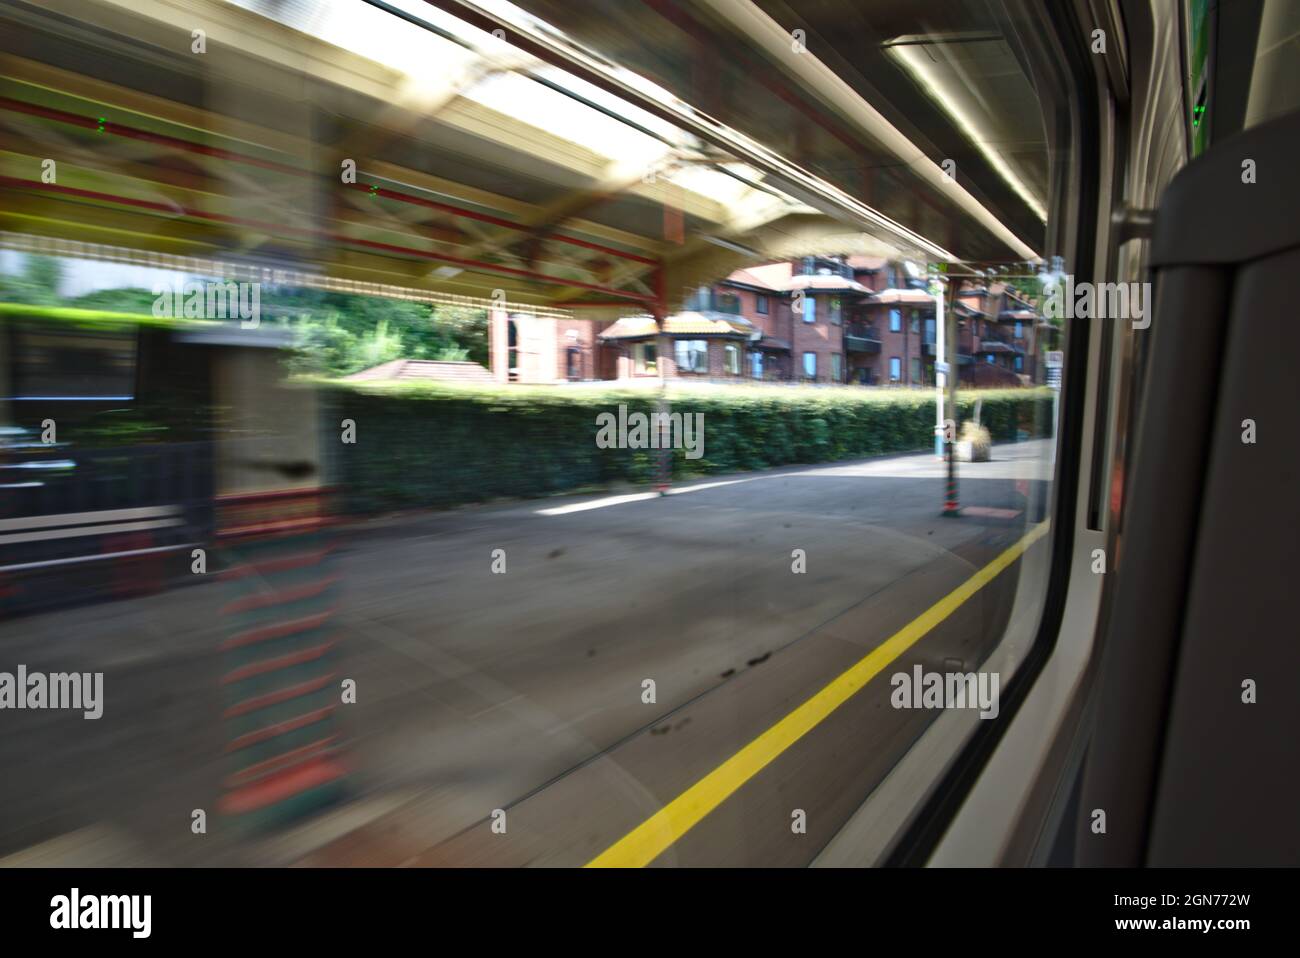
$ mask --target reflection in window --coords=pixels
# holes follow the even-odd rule
[[[704,373],[708,371],[708,345],[706,340],[677,340],[675,344],[675,357],[678,369],[683,372]]]
[[[98,331],[70,328],[66,330],[46,325],[39,328],[18,326],[14,335],[13,398],[132,400],[135,391],[136,331]]]

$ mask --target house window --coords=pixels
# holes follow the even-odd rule
[[[890,322],[889,328],[891,332],[901,332],[901,312],[898,308],[889,310]]]
[[[763,368],[764,358],[762,352],[756,350],[751,353],[751,369],[753,378],[762,379],[763,375]]]
[[[816,353],[812,352],[805,352],[803,355],[803,367],[804,375],[809,378],[815,378],[817,369],[817,360]]]
[[[803,299],[803,305],[802,309],[803,321],[810,324],[816,322],[816,300],[814,296],[809,295],[805,295]]]
[[[724,369],[726,373],[733,375],[739,375],[740,371],[740,350],[737,345],[727,344],[724,348]]]
[[[986,357],[988,364],[995,364],[995,359],[994,355],[990,353]]]
[[[838,353],[831,354],[832,376],[833,382],[840,382],[842,378],[842,355]]]
[[[636,343],[633,347],[634,368],[637,373],[654,374],[657,370],[657,348],[655,343]]]
[[[915,384],[921,382],[921,362],[920,358],[915,357],[910,360],[911,370],[911,382]]]
[[[838,296],[830,299],[830,322],[834,325],[842,325],[841,306],[841,302]]]
[[[733,314],[740,314],[740,304],[739,297],[733,293],[718,292],[714,294],[714,308],[718,311]]]
[[[1015,329],[1014,336],[1017,338],[1023,338],[1023,325],[1021,321],[1016,321],[1015,325]]]
[[[890,381],[897,382],[901,380],[901,361],[900,357],[890,357]]]
[[[910,331],[915,334],[920,333],[920,325],[919,312],[916,310],[912,310],[910,316]]]
[[[569,380],[577,380],[581,378],[581,349],[577,347],[569,347],[567,351],[566,375]]]
[[[678,370],[683,372],[708,373],[708,345],[706,340],[676,340],[675,345],[675,353]]]
[[[765,315],[769,313],[768,296],[761,294],[756,294],[756,312],[759,314]]]
[[[1017,355],[1015,358],[1015,370],[1019,372],[1023,371],[1023,356]]]

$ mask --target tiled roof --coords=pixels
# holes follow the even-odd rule
[[[794,269],[789,261],[774,263],[749,267],[741,271],[756,279],[758,285],[764,285],[775,291],[784,291]]]
[[[675,336],[718,336],[752,338],[759,332],[749,321],[739,316],[712,311],[686,311],[667,317],[664,323],[663,334]],[[601,333],[600,338],[604,340],[634,339],[660,335],[660,329],[652,316],[638,316],[620,319]]]
[[[791,277],[785,287],[787,291],[802,290],[810,290],[816,292],[838,292],[862,294],[868,294],[872,291],[856,281],[833,275],[799,275]]]
[[[906,304],[929,305],[934,304],[935,298],[924,290],[916,289],[885,289],[873,294],[869,302],[873,303],[894,304]]]
[[[465,361],[439,361],[399,359],[344,377],[353,381],[432,381],[466,383],[495,383],[495,379],[489,370],[477,363]]]
[[[621,318],[599,334],[599,338],[605,340],[640,338],[658,335],[658,325],[651,316],[646,315]]]
[[[776,293],[783,292],[790,272],[788,264],[785,264],[784,277],[780,276],[781,270],[773,270],[772,266],[736,270],[727,277],[728,282],[754,287]],[[778,266],[783,264],[772,264]]]

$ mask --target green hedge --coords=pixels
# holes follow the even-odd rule
[[[336,383],[323,384],[327,472],[344,490],[344,507],[356,514],[416,507],[441,507],[505,497],[532,497],[626,482],[650,482],[657,477],[658,450],[601,449],[596,446],[597,416],[625,404],[629,412],[654,413],[657,399],[655,392],[580,388],[454,388],[434,386],[362,386]],[[673,450],[673,476],[680,478],[923,450],[933,447],[934,396],[932,391],[741,387],[672,392],[672,412],[704,414],[704,457],[688,461],[682,450]],[[976,396],[983,399],[981,418],[996,442],[1049,433],[1051,395],[1047,389],[967,391],[958,397],[962,420],[971,417]],[[349,446],[336,441],[343,418],[356,421],[357,443]]]

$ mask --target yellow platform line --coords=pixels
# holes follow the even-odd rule
[[[1015,561],[1048,531],[1049,521],[1044,521],[868,654],[668,804],[588,863],[586,867],[641,867],[650,863],[743,785],[829,715]]]

